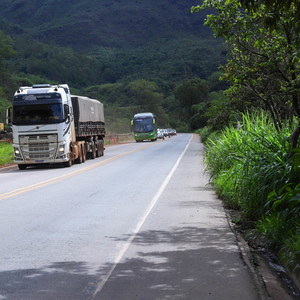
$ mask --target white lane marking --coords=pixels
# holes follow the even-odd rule
[[[98,284],[96,289],[94,293],[93,292],[92,300],[101,291],[106,283],[109,279],[115,269],[122,259],[128,249],[137,235],[149,215],[167,186],[178,166],[189,146],[193,138],[193,134],[188,143],[178,159],[177,160],[172,169],[167,176],[156,194],[155,195],[143,216],[137,224],[131,236],[126,242],[120,251],[106,277]]]

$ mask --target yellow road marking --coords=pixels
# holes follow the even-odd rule
[[[123,157],[135,152],[139,151],[148,147],[153,144],[149,144],[140,147],[136,149],[117,155],[103,161],[98,162],[94,164],[83,168],[79,170],[74,171],[64,175],[56,177],[25,187],[1,194],[0,195],[0,200],[2,200],[11,197],[39,188],[71,177],[85,172],[100,166],[106,164],[115,160]]]

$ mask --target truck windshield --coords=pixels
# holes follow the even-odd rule
[[[141,133],[146,133],[150,132],[154,130],[153,119],[154,118],[137,118],[133,120],[134,126],[134,132]]]
[[[58,103],[48,104],[21,105],[15,105],[13,109],[13,124],[18,125],[43,124],[60,123],[64,121],[63,114],[62,104]]]

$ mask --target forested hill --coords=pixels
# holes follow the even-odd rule
[[[194,120],[200,119],[198,110],[192,112],[191,106],[209,98],[207,96],[188,101],[188,106],[174,95],[175,88],[185,80],[200,79],[195,83],[201,89],[217,92],[222,88],[218,84],[218,67],[225,61],[226,53],[223,42],[214,38],[211,30],[203,25],[205,16],[200,13],[191,14],[191,7],[200,3],[196,0],[51,0],[0,0],[0,51],[2,44],[14,51],[0,53],[0,123],[4,120],[5,110],[9,103],[6,99],[12,99],[13,92],[18,86],[39,83],[68,83],[74,93],[78,93],[99,99],[105,103],[107,120],[113,115],[110,124],[114,131],[130,131],[130,118],[134,112],[150,110],[157,114],[163,126],[181,127],[189,128],[192,114],[199,116]],[[125,115],[127,120],[120,121]],[[204,85],[199,80],[207,81]]]
[[[197,0],[161,0],[157,1],[149,0],[103,0],[99,1],[91,0],[18,0],[14,1],[8,0],[1,0],[0,8],[0,18],[12,34],[29,34],[33,37],[46,43],[53,41],[58,44],[76,49],[84,50],[99,46],[106,47],[135,47],[154,42],[162,43],[171,39],[199,37],[207,38],[211,34],[207,28],[203,26],[203,18],[196,14],[192,15],[190,11],[191,6],[199,4]]]

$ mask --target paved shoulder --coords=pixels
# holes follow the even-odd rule
[[[194,136],[189,146],[167,186],[139,232],[131,244],[122,260],[118,263],[99,292],[95,295],[95,299],[112,299],[116,300],[149,299],[236,299],[250,300],[259,299],[251,276],[241,257],[234,235],[230,229],[222,204],[217,198],[209,183],[204,169],[202,153],[203,149],[198,137]]]

